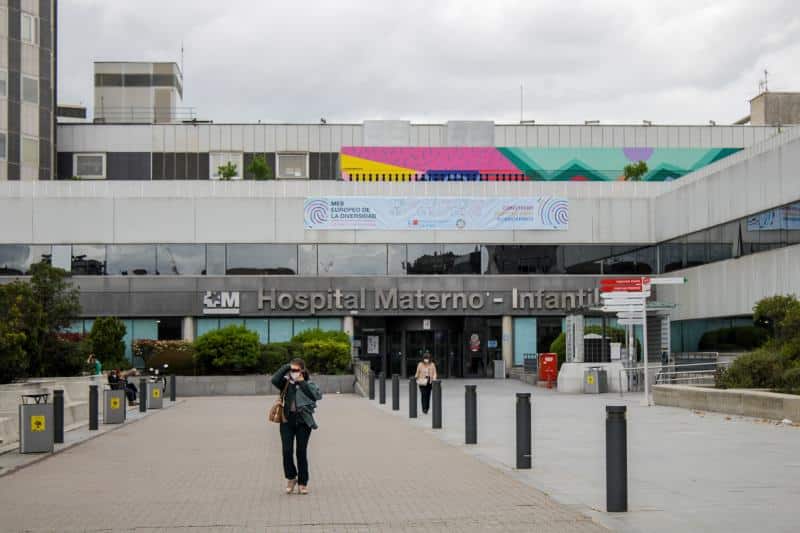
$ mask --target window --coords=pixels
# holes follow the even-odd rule
[[[72,245],[72,268],[71,270],[73,275],[104,275],[106,263],[106,249],[104,245]]]
[[[37,79],[26,76],[22,76],[22,100],[25,102],[37,104],[39,103],[39,83]]]
[[[297,273],[297,245],[291,244],[284,245],[280,244],[228,244],[227,249],[226,274],[231,275],[293,275]]]
[[[22,164],[30,166],[39,166],[39,143],[37,139],[24,137],[22,139]]]
[[[7,86],[8,72],[5,70],[0,70],[0,97],[7,97]]]
[[[477,245],[465,244],[442,245],[438,244],[409,244],[407,248],[408,258],[406,262],[406,272],[411,275],[458,274],[480,274],[482,270],[481,266],[482,260],[481,247]],[[394,265],[389,265],[391,270]]]
[[[387,270],[387,248],[385,244],[364,244],[360,245],[340,244],[319,244],[318,249],[318,272],[320,276],[347,275],[359,275],[364,276],[385,275]]]
[[[21,29],[22,41],[33,44],[38,44],[38,18],[22,12],[21,17]]]
[[[209,166],[210,178],[216,180],[221,179],[218,171],[219,167],[224,166],[230,163],[235,166],[236,174],[230,179],[241,179],[243,172],[243,152],[210,152],[210,164]]]
[[[308,153],[288,153],[280,154],[277,154],[277,165],[278,169],[277,178],[308,178]]]
[[[156,271],[156,249],[154,245],[108,245],[107,250],[107,273],[110,275],[153,275]]]
[[[4,161],[7,157],[7,138],[5,133],[0,133],[0,159]]]
[[[301,244],[299,247],[300,275],[309,276],[315,276],[317,273],[317,247],[313,244]]]
[[[205,245],[199,244],[160,244],[157,248],[157,273],[160,275],[202,275],[206,269],[206,254]]]
[[[105,154],[74,154],[73,168],[75,169],[75,175],[87,179],[104,179],[106,176],[106,158]]]
[[[19,275],[29,275],[31,266],[38,263],[51,263],[51,246],[47,245],[0,245],[0,275],[10,276]]]
[[[225,275],[226,247],[224,244],[208,244],[206,247],[206,270],[203,274],[212,275]]]

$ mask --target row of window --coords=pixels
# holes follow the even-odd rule
[[[97,245],[85,244],[63,245],[0,245],[0,275],[26,275],[32,264],[45,261],[78,275],[281,275],[326,276],[354,275],[367,276],[393,275],[526,274],[598,274],[642,275],[668,272],[800,243],[800,201],[655,245],[516,245],[440,244],[150,244]]]
[[[245,154],[241,152],[210,152],[207,170],[209,179],[216,180],[221,179],[220,170],[227,169],[231,172],[230,179],[237,180],[242,179],[247,171],[245,164]],[[276,160],[274,177],[281,179],[309,179],[309,152],[275,153]],[[73,153],[73,160],[74,175],[84,179],[104,179],[108,176],[106,158],[106,153]],[[187,175],[199,176],[197,172],[199,163],[184,155],[182,163],[175,161],[177,154],[173,154],[173,164],[185,168]],[[158,172],[167,163],[165,154],[153,154],[153,169],[154,177],[160,177],[167,172]],[[265,161],[271,172],[273,166],[272,161]]]

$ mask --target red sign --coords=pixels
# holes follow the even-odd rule
[[[600,288],[601,292],[642,292],[643,288],[643,284],[649,284],[651,278],[636,277],[638,278],[616,278],[602,279],[600,282]]]

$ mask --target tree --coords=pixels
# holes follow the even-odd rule
[[[59,349],[58,334],[70,326],[72,320],[81,313],[78,293],[69,280],[69,273],[46,263],[39,263],[31,266],[31,277],[29,282],[20,281],[10,284],[20,300],[22,331],[26,334],[25,351],[28,357],[28,365],[27,374],[31,376],[41,376],[51,374],[59,365]]]
[[[95,320],[88,338],[93,353],[100,361],[104,368],[108,369],[126,367],[130,365],[130,363],[125,356],[125,350],[124,337],[126,333],[126,328],[123,322],[117,317],[100,317]]]
[[[224,165],[218,166],[217,171],[219,176],[221,180],[229,180],[234,177],[238,175],[238,170],[236,164],[229,161]]]
[[[253,175],[254,179],[259,180],[268,180],[273,178],[271,168],[267,163],[265,157],[262,155],[256,155],[246,169],[247,172]]]
[[[27,360],[24,348],[26,337],[22,329],[22,315],[20,307],[22,302],[17,291],[9,285],[0,285],[0,383],[7,383],[24,375],[27,368]]]
[[[625,181],[641,181],[643,177],[648,171],[648,167],[646,162],[640,160],[636,163],[625,165],[624,170]]]
[[[754,313],[754,321],[758,324],[766,327],[777,340],[784,341],[800,333],[797,327],[800,320],[800,301],[793,295],[778,295],[765,298],[757,302],[753,309]]]

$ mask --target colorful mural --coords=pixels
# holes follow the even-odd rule
[[[547,181],[607,181],[624,180],[623,169],[626,164],[642,160],[647,163],[649,169],[644,181],[670,181],[735,153],[742,148],[658,148],[639,147],[621,148],[536,148],[488,147],[343,147],[340,156],[342,179],[354,181],[519,181],[524,180]]]

